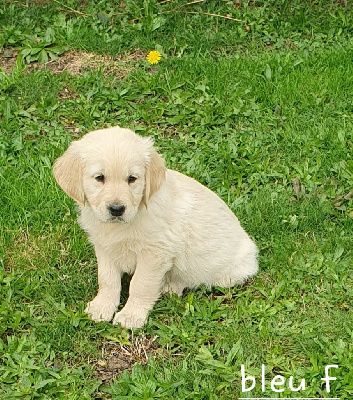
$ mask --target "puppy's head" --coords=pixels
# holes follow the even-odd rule
[[[67,150],[55,163],[53,169],[54,177],[63,190],[80,205],[91,207],[98,219],[103,222],[130,222],[136,215],[140,207],[147,204],[150,198],[158,191],[165,179],[166,170],[164,160],[155,150],[151,139],[141,137],[129,130],[116,127],[89,132],[80,140],[71,143]]]

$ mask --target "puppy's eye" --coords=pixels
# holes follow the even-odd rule
[[[135,182],[137,179],[137,177],[130,175],[128,178],[128,182],[129,184]]]
[[[95,177],[96,181],[104,183],[104,178],[105,180],[104,175],[100,174],[102,175],[99,175]]]

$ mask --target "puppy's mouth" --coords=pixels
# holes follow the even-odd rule
[[[119,216],[113,216],[109,218],[107,222],[110,223],[124,223],[126,222],[123,217]]]

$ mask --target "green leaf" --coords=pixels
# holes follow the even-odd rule
[[[51,51],[47,51],[47,52],[49,56],[52,61],[56,60],[60,57],[59,56]]]
[[[22,50],[20,54],[24,55],[23,56],[23,57],[27,57],[28,55],[32,53],[32,49],[26,49]]]
[[[100,21],[105,28],[108,24],[109,20],[109,16],[103,12],[99,12],[97,15]]]
[[[68,51],[69,47],[67,46],[53,46],[48,49],[47,50],[47,51],[51,51],[51,52],[56,54],[59,55],[67,51]]]
[[[272,79],[272,70],[269,64],[266,64],[265,75],[266,79],[269,81],[273,80]]]
[[[44,64],[48,62],[48,54],[44,49],[39,53],[38,58],[39,63],[40,63]]]
[[[226,366],[229,366],[233,361],[238,353],[242,350],[241,341],[242,340],[238,340],[233,346],[228,354],[226,362]]]
[[[152,25],[151,30],[152,32],[158,29],[165,24],[166,20],[164,17],[160,16],[154,16],[152,20]]]

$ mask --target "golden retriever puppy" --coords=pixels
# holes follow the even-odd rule
[[[115,324],[119,323],[124,327],[142,327],[145,323],[149,312],[161,293],[172,292],[182,295],[184,288],[194,288],[200,285],[228,287],[242,283],[258,271],[257,248],[226,204],[214,193],[193,179],[173,170],[166,169],[163,158],[156,152],[151,139],[138,136],[130,130],[117,127],[89,132],[82,139],[72,142],[68,149],[55,163],[53,172],[57,182],[66,193],[78,203],[80,211],[79,223],[86,232],[94,246],[98,263],[98,294],[87,306],[86,311],[94,321],[111,321]],[[132,274],[128,299],[121,311],[117,312],[120,300],[122,273]]]

